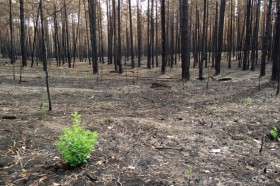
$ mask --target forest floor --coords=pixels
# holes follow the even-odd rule
[[[148,69],[143,67],[133,70],[128,66],[124,66],[125,71],[122,75],[112,72],[114,66],[105,64],[99,66],[99,75],[92,75],[92,68],[85,62],[76,62],[75,68],[50,66],[49,71],[50,88],[53,110],[48,113],[47,99],[44,73],[41,65],[32,68],[27,67],[22,70],[22,81],[19,85],[19,66],[16,67],[16,80],[13,80],[13,69],[7,60],[1,59],[0,64],[0,185],[74,185],[78,186],[89,185],[123,186],[154,185],[274,185],[280,185],[280,143],[269,139],[266,134],[274,126],[280,127],[280,98],[275,96],[276,90],[276,83],[270,81],[270,63],[267,67],[268,75],[261,79],[259,88],[259,69],[258,65],[255,72],[238,69],[235,60],[232,69],[227,69],[224,63],[221,75],[209,79],[209,84],[207,90],[207,78],[203,81],[197,80],[199,70],[191,68],[191,80],[185,83],[180,79],[181,75],[180,64],[171,69],[167,68],[166,75],[161,75],[160,68]],[[70,168],[64,165],[55,144],[63,128],[72,126],[71,114],[77,110],[82,117],[82,127],[94,131],[98,131],[100,135],[95,151],[91,155],[87,163],[75,168]],[[206,69],[204,77],[208,77]],[[227,81],[217,81],[222,79]]]

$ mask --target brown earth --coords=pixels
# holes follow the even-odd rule
[[[24,68],[22,76],[23,82],[19,84],[19,66],[16,67],[16,80],[13,80],[12,66],[2,59],[0,63],[0,185],[117,185],[121,186],[142,185],[280,185],[280,143],[267,138],[267,132],[274,126],[280,127],[280,98],[275,96],[275,83],[269,81],[269,75],[261,79],[261,85],[259,90],[258,68],[255,72],[241,70],[236,68],[230,69],[222,68],[222,75],[209,79],[209,86],[207,91],[207,79],[203,81],[196,80],[199,72],[195,69],[191,69],[192,79],[184,84],[180,78],[180,65],[168,70],[166,75],[160,75],[160,68],[149,70],[143,67],[131,70],[129,66],[125,66],[125,74],[109,73],[114,68],[105,64],[101,65],[99,75],[92,75],[91,67],[85,62],[77,62],[74,69],[70,69],[65,66],[61,67],[50,66],[49,73],[53,111],[48,113],[44,73],[41,65],[31,68]],[[98,145],[86,163],[76,168],[70,168],[64,164],[55,146],[58,136],[62,134],[62,128],[72,126],[70,114],[77,110],[82,117],[82,126],[87,129],[99,131],[100,136]],[[246,105],[243,100],[251,97],[251,104]],[[222,78],[227,81],[217,81]],[[263,148],[260,152],[263,138]]]

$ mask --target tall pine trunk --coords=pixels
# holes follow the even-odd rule
[[[27,62],[26,49],[25,41],[26,41],[25,22],[25,18],[24,5],[24,0],[20,0],[20,23],[21,37],[20,35],[21,43],[21,49],[22,63],[22,67],[23,67],[27,66]]]
[[[275,26],[275,32],[274,43],[273,56],[272,73],[271,79],[274,80],[278,80],[278,83],[277,94],[279,94],[279,88],[280,64],[280,54],[279,50],[280,44],[280,0],[277,0],[277,5],[276,3],[277,11]]]
[[[133,43],[133,36],[132,21],[132,15],[131,4],[131,0],[129,0],[129,10],[130,26],[130,43],[131,47],[130,45],[131,53],[131,67],[134,68],[135,68],[134,55],[133,46],[134,48]]]
[[[142,36],[141,31],[142,33],[141,26],[141,14],[139,6],[139,0],[137,0],[137,29],[138,45],[138,67],[141,67],[141,61],[142,49],[141,51],[142,45]]]
[[[50,93],[49,86],[49,77],[48,72],[47,55],[47,51],[45,39],[44,20],[43,11],[42,6],[43,8],[43,1],[41,0],[39,2],[39,6],[41,21],[41,26],[42,42],[42,54],[43,68],[44,72],[45,70],[46,84],[47,92],[49,107],[48,111],[52,111],[52,106]]]
[[[261,66],[260,73],[260,77],[265,76],[266,72],[266,62],[267,58],[268,46],[270,45],[271,29],[271,16],[272,4],[272,0],[269,0],[269,3],[267,13],[266,22],[265,35],[263,38],[262,49]]]
[[[188,6],[188,0],[182,0],[181,7],[182,14],[181,17],[181,46],[182,64],[182,78],[186,80],[189,80],[190,76],[189,71],[189,63],[190,57],[189,42],[190,42],[189,35],[189,30],[188,25],[189,27],[189,22],[188,17],[189,19]]]
[[[255,19],[255,24],[253,34],[252,52],[251,59],[252,57],[251,66],[251,70],[254,71],[255,69],[255,65],[258,60],[258,50],[259,44],[258,39],[259,31],[259,27],[260,11],[260,5],[261,1],[259,0],[258,0],[257,5],[257,7]]]
[[[89,17],[90,25],[91,47],[91,52],[93,72],[95,74],[99,73],[98,72],[98,64],[97,59],[98,61],[97,54],[97,47],[96,30],[96,0],[88,0],[89,10]]]
[[[164,74],[165,74],[166,70],[166,58],[165,54],[166,46],[165,28],[165,0],[162,0],[161,3],[161,18],[162,40],[162,62],[161,73]]]
[[[250,47],[251,33],[251,0],[247,0],[247,4],[246,17],[246,34],[244,47],[243,64],[243,70],[247,70],[248,68]]]
[[[226,0],[221,0],[220,9],[219,23],[218,34],[218,50],[216,58],[215,69],[215,74],[218,75],[220,74],[221,59],[221,55],[223,47],[223,38],[224,22],[225,8],[226,4]]]
[[[120,20],[121,14],[120,7],[121,5],[120,0],[118,0],[118,54],[117,61],[119,74],[122,74],[123,73],[122,60],[122,53],[121,38],[121,18]]]

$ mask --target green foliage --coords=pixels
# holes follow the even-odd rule
[[[243,100],[243,104],[246,108],[247,107],[251,106],[252,102],[252,99],[249,97],[248,97]]]
[[[268,134],[271,139],[273,140],[277,140],[279,136],[277,127],[272,127]]]
[[[190,163],[189,168],[189,179],[192,179],[193,171],[193,167]]]
[[[67,128],[63,129],[63,135],[58,137],[60,138],[59,139],[56,145],[59,150],[61,155],[66,163],[68,163],[70,166],[75,167],[86,161],[86,159],[89,154],[94,148],[97,143],[97,140],[99,135],[96,131],[92,132],[88,130],[83,130],[80,126],[81,120],[81,116],[76,112],[75,112],[71,114],[73,121],[73,123],[72,128]]]

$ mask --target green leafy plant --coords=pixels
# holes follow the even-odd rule
[[[272,127],[268,134],[271,139],[273,140],[277,140],[279,136],[277,127]]]
[[[99,135],[98,132],[94,131],[94,132],[87,130],[82,129],[80,126],[81,120],[81,116],[76,112],[75,112],[71,114],[73,121],[73,123],[72,128],[64,128],[63,131],[63,135],[58,137],[60,138],[56,144],[56,145],[59,150],[61,155],[66,163],[73,167],[75,167],[85,162],[87,157],[92,150],[94,150]]]
[[[246,108],[247,107],[251,106],[252,102],[252,99],[249,97],[248,97],[243,100],[243,104]]]

